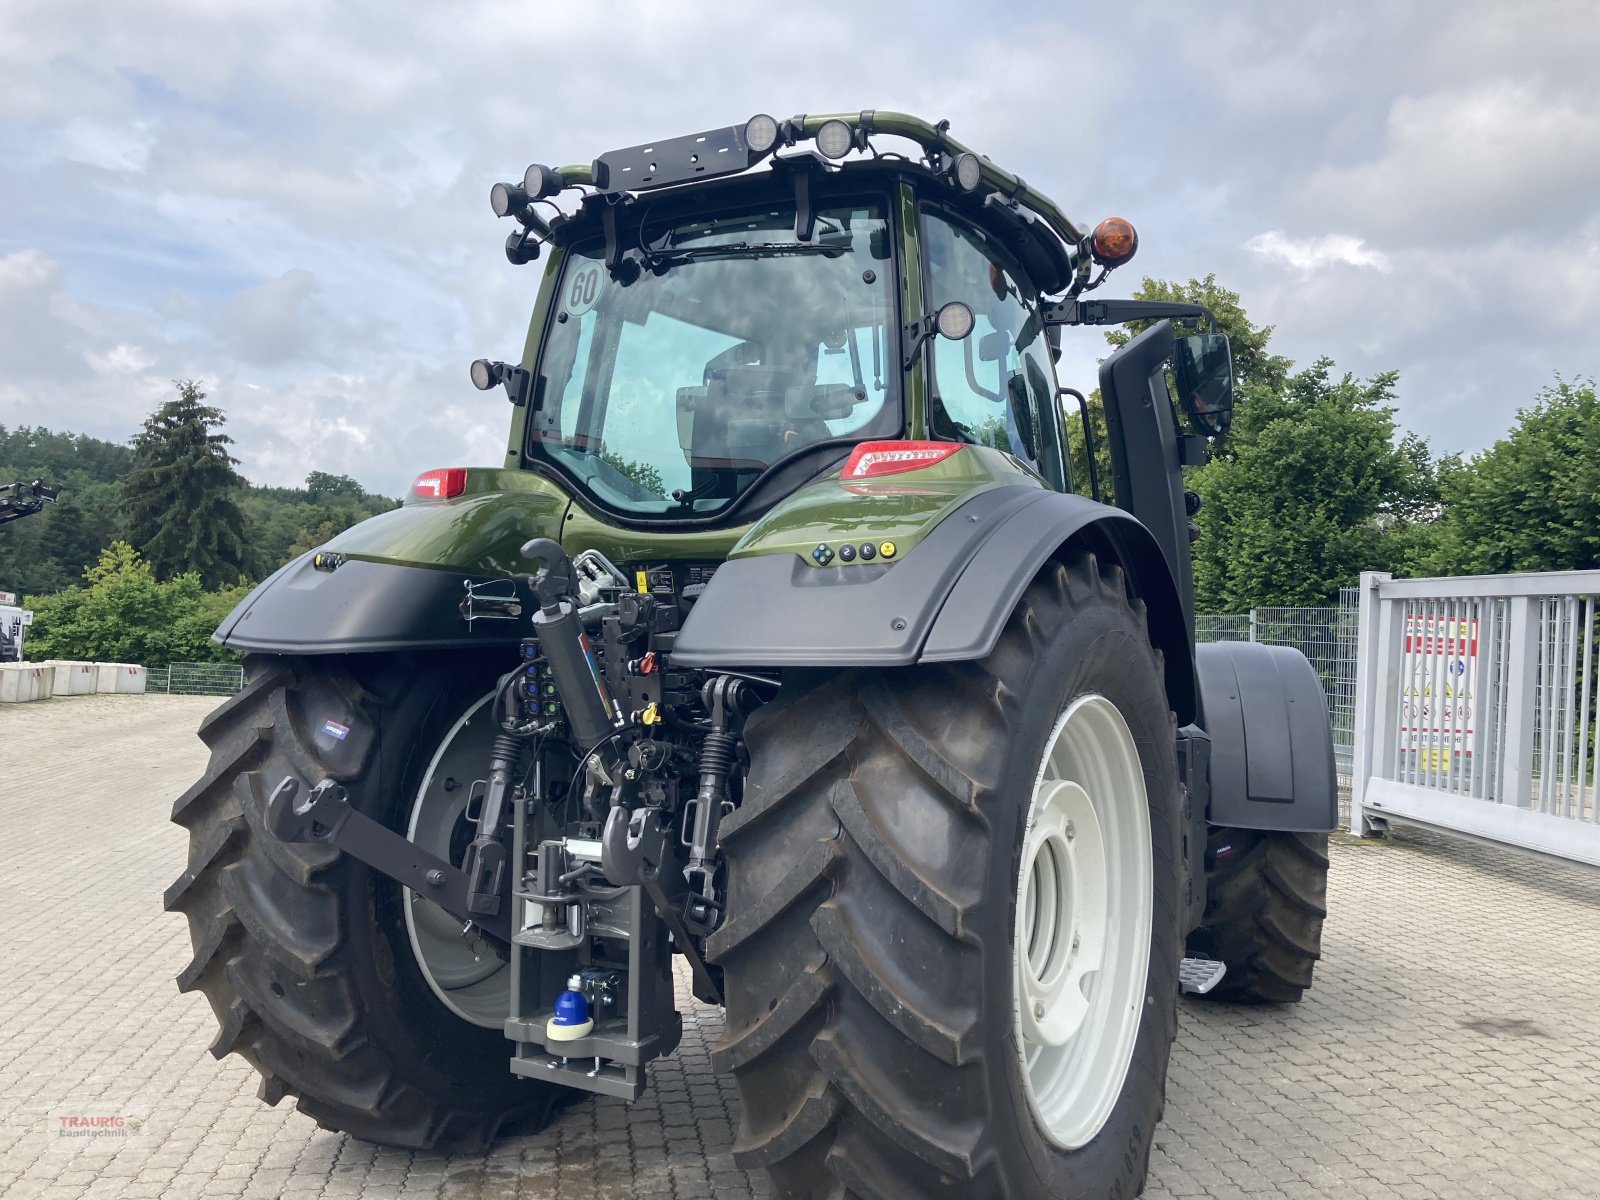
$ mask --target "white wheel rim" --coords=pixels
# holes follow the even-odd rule
[[[1015,1032],[1028,1102],[1041,1131],[1054,1144],[1070,1151],[1091,1142],[1104,1126],[1125,1084],[1145,1003],[1152,916],[1151,841],[1147,794],[1137,749],[1121,712],[1105,697],[1093,693],[1074,700],[1058,720],[1046,744],[1029,809],[1017,888],[1014,940]]]
[[[403,909],[408,938],[415,958],[427,984],[444,1005],[462,1019],[485,1028],[503,1029],[510,1010],[510,965],[496,955],[480,937],[474,942],[462,936],[462,922],[432,901],[403,888]],[[459,718],[439,745],[413,799],[405,837],[440,858],[450,859],[451,837],[466,807],[472,783],[487,771],[489,747],[495,731],[486,706],[492,697],[484,696]]]

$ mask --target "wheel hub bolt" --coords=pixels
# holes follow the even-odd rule
[[[1044,1019],[1046,1009],[1042,1003],[1036,1002],[1033,1009],[1033,1012],[1036,1019]]]
[[[1070,842],[1075,840],[1075,828],[1072,822],[1068,821],[1065,826],[1064,832],[1066,840]]]

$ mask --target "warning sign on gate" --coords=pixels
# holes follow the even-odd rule
[[[1441,772],[1449,770],[1453,755],[1471,756],[1476,719],[1475,700],[1478,689],[1478,619],[1413,616],[1406,618],[1401,676],[1405,683],[1402,699],[1399,749],[1422,771]]]

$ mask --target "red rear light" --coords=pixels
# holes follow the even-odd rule
[[[870,441],[857,444],[843,467],[841,478],[845,482],[921,469],[944,460],[961,448],[961,443],[933,441]]]
[[[411,490],[414,495],[429,499],[442,499],[454,497],[461,494],[465,489],[467,469],[463,467],[450,467],[430,470],[422,473],[412,483]]]

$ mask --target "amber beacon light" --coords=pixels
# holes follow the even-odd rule
[[[1138,247],[1137,233],[1130,222],[1120,217],[1112,217],[1104,219],[1095,227],[1091,240],[1092,255],[1098,264],[1108,268],[1119,266],[1132,259]]]

